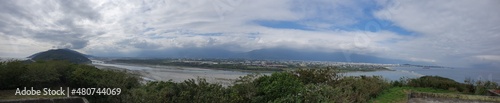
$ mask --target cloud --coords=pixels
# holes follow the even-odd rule
[[[106,27],[100,27],[100,29],[106,29],[107,32],[90,41],[100,43],[100,45],[89,45],[88,50],[95,50],[99,48],[104,49],[116,45],[113,49],[129,49],[129,52],[136,51],[132,49],[158,49],[202,47],[225,47],[233,51],[247,51],[264,48],[269,48],[283,46],[298,48],[297,46],[311,48],[325,48],[329,50],[338,50],[337,45],[341,44],[352,45],[355,35],[349,34],[360,34],[364,32],[346,33],[344,31],[334,32],[321,32],[294,30],[287,30],[270,28],[255,24],[251,21],[260,20],[304,21],[315,19],[329,20],[328,22],[346,21],[343,19],[330,20],[333,16],[327,17],[322,17],[323,12],[310,13],[315,11],[313,3],[300,8],[307,9],[299,11],[293,9],[302,5],[296,1],[281,0],[275,1],[256,1],[238,0],[234,1],[228,0],[219,0],[215,2],[201,1],[180,1],[172,0],[170,1],[134,2],[123,1],[115,2],[102,2],[102,9],[102,21],[109,21],[98,25],[106,25]],[[320,2],[327,2],[331,4],[339,5],[339,7],[329,8],[328,5],[322,5],[321,10],[334,10],[342,7],[351,5],[353,3],[333,2],[323,1],[317,0],[315,4],[323,4]],[[314,43],[326,43],[332,45],[326,46],[321,46]],[[350,16],[342,16],[342,18],[350,18]],[[203,35],[205,34],[218,34],[216,35]],[[315,14],[312,16],[306,16],[310,14]]]
[[[86,1],[73,1],[69,2],[65,1],[28,1],[6,0],[8,1],[3,1],[0,7],[2,14],[0,14],[1,19],[0,24],[2,35],[28,38],[38,42],[45,42],[52,43],[55,47],[75,49],[80,49],[85,47],[88,43],[89,36],[95,35],[93,28],[86,27],[85,22],[94,22],[100,19],[100,15],[94,9],[90,7],[90,3]]]
[[[366,9],[362,6],[366,6],[372,1],[363,1],[341,0],[314,0],[310,1],[292,1],[293,7],[290,9],[300,15],[300,22],[303,24],[316,29],[326,29],[345,26],[349,25],[353,25],[366,18],[365,11],[362,9]]]
[[[0,32],[2,51],[15,51],[13,52],[1,52],[0,56],[19,55],[27,56],[33,52],[54,48],[69,48],[91,54],[121,56],[148,54],[152,51],[158,52],[186,48],[215,48],[238,52],[245,52],[260,49],[284,47],[307,51],[338,52],[375,55],[379,57],[449,65],[467,65],[487,62],[479,60],[496,60],[491,58],[500,55],[497,51],[500,37],[499,32],[500,13],[496,12],[499,2],[494,0],[476,1],[459,0],[455,1],[404,1],[378,0],[374,6],[373,1],[329,0],[314,0],[305,2],[294,0],[216,0],[212,1],[194,0],[115,0],[63,1],[55,0],[41,1],[7,0],[0,3]],[[255,22],[272,22],[293,24],[300,27],[278,28]],[[391,30],[392,26],[406,30],[412,34],[400,34]],[[366,30],[372,27],[380,30]]]
[[[473,1],[464,0],[446,1],[430,1],[426,0],[414,1],[390,1],[380,2],[385,8],[373,14],[378,18],[392,21],[396,25],[408,30],[418,33],[418,37],[410,40],[395,44],[391,47],[395,48],[394,52],[401,52],[408,57],[418,57],[428,59],[434,59],[439,63],[451,65],[460,65],[477,63],[477,59],[470,59],[480,55],[485,54],[500,55],[497,51],[500,49],[497,45],[500,41],[498,41],[500,29],[500,12],[496,12],[500,7],[497,6],[500,2],[495,0]]]

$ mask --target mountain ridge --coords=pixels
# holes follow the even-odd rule
[[[399,64],[412,63],[416,63],[416,62],[397,59],[384,58],[371,55],[363,54],[339,52],[327,52],[311,51],[301,50],[286,48],[274,48],[260,49],[244,52],[236,52],[218,48],[179,48],[177,49],[162,50],[154,51],[150,51],[146,53],[135,54],[136,57],[157,58],[210,58],[229,59],[233,58],[250,59],[256,59],[279,60],[295,60],[318,61],[324,61],[347,62],[353,62],[376,63],[395,63]],[[417,64],[422,64],[421,62]]]

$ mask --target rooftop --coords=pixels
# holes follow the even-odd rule
[[[490,89],[489,92],[497,96],[500,96],[500,90]]]

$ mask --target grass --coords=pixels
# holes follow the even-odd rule
[[[411,94],[415,96],[422,98],[420,97],[427,97],[440,98],[457,99],[465,100],[480,101],[496,102],[500,102],[500,98],[498,97],[492,96],[474,95],[459,94],[445,93],[430,93],[416,92]]]
[[[370,102],[375,103],[406,103],[408,99],[408,93],[410,93],[410,91],[414,92],[418,92],[437,93],[459,93],[457,92],[452,91],[437,89],[429,88],[425,88],[407,87],[393,87],[387,90],[386,90],[377,97],[370,100]]]

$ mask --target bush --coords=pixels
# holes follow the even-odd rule
[[[123,71],[109,70],[101,70],[96,68],[92,66],[84,65],[77,65],[75,70],[74,70],[70,76],[69,86],[73,88],[120,88],[121,90],[121,95],[126,95],[129,91],[130,89],[138,87],[140,85],[137,77]],[[124,96],[112,96],[96,95],[92,95],[90,96],[85,96],[89,101],[94,102],[120,102],[123,97]]]
[[[163,82],[151,82],[144,86],[131,90],[131,93],[126,97],[128,97],[126,101],[133,103],[182,103],[222,103],[226,102],[230,99],[228,95],[229,93],[228,89],[222,87],[221,85],[208,83],[205,79],[201,79],[193,80],[195,79],[190,79],[180,83],[175,83],[171,81]]]
[[[350,103],[354,102],[348,99],[350,98],[346,98],[349,97],[352,93],[352,91],[348,91],[352,88],[345,86],[334,87],[329,85],[324,84],[320,84],[312,85],[314,84],[309,84],[304,87],[306,88],[302,90],[299,96],[293,97],[298,99],[305,103],[323,103],[328,102],[328,103],[332,102],[339,103]]]
[[[128,73],[121,71],[105,70],[101,70],[96,68],[92,66],[81,64],[75,64],[65,61],[39,61],[35,62],[17,61],[9,61],[5,62],[0,62],[0,81],[2,81],[0,84],[0,89],[4,90],[20,88],[25,87],[33,87],[39,89],[43,88],[66,87],[68,86],[72,88],[121,88],[123,94],[127,94],[129,89],[138,87],[140,85],[137,77]],[[85,96],[89,101],[94,102],[120,102],[124,98],[121,96],[100,96],[97,95],[93,96]]]
[[[197,103],[206,102],[211,102],[215,103],[226,102],[226,99],[228,99],[225,94],[229,94],[227,90],[220,85],[218,84],[212,84],[208,83],[205,79],[200,79],[200,78],[195,81],[194,79],[190,79],[178,84],[174,88],[170,89],[173,90],[176,95],[173,96],[171,100],[173,102],[178,103],[199,102]]]
[[[432,88],[448,90],[452,90],[454,89],[462,92],[464,87],[459,83],[451,79],[437,76],[424,76],[417,79],[411,79],[408,83],[409,86],[416,87],[428,87]]]
[[[251,102],[253,98],[257,95],[257,87],[258,85],[253,81],[263,75],[255,74],[249,74],[249,75],[241,77],[235,81],[234,85],[228,89],[232,90],[231,91],[230,98],[232,98],[230,101],[230,102],[235,103],[246,103]]]
[[[339,84],[336,85],[339,86],[347,86],[347,91],[351,91],[350,92],[346,98],[351,101],[354,102],[367,102],[370,98],[374,98],[384,90],[388,88],[389,86],[388,82],[381,77],[379,76],[360,76],[356,77],[347,77],[343,78]]]
[[[20,74],[21,75],[26,71],[27,67],[27,65],[21,61],[8,61],[4,62],[0,62],[0,89],[12,89],[17,88],[23,86],[22,82],[18,82],[20,81],[24,81],[19,78]]]
[[[8,61],[6,62],[2,62],[0,66],[0,80],[6,85],[0,85],[0,89],[13,89],[23,87],[30,87],[39,88],[46,87],[63,86],[67,83],[69,75],[72,70],[71,67],[73,64],[68,62],[62,61],[44,61],[32,62],[32,63],[24,61]]]
[[[253,100],[253,102],[267,102],[275,100],[275,99],[284,97],[292,95],[296,95],[302,90],[304,85],[303,84],[297,76],[287,72],[276,72],[278,73],[274,73],[270,76],[264,76],[260,77],[254,81],[256,83],[254,83],[257,89],[256,97]]]
[[[496,89],[498,88],[498,84],[496,82],[486,81],[477,81],[475,84],[474,88],[474,92],[473,93],[477,95],[486,95],[488,91],[488,89]]]
[[[232,88],[232,94],[230,97],[238,100],[235,102],[241,103],[256,102],[260,103],[263,102],[307,102],[305,103],[314,102],[339,102],[343,103],[358,102],[366,102],[371,98],[375,97],[385,89],[389,87],[389,85],[385,80],[378,76],[366,77],[368,76],[352,77],[342,77],[336,74],[337,72],[334,70],[310,69],[302,70],[287,72],[278,72],[268,76],[251,75],[240,78]]]
[[[438,89],[454,91],[461,92],[467,94],[485,95],[486,94],[488,89],[493,89],[498,88],[498,84],[496,82],[486,81],[474,81],[469,78],[468,78],[463,82],[465,83],[459,83],[451,79],[437,76],[425,76],[415,79],[407,79],[403,78],[399,81],[395,81],[391,82],[392,87],[393,86],[400,87],[408,86],[415,87],[424,87]]]
[[[61,76],[57,71],[57,70],[48,64],[41,62],[38,62],[28,65],[26,70],[23,74],[19,76],[19,79],[22,80],[23,86],[30,87],[34,87],[40,89],[45,87],[49,87],[54,86],[58,84],[60,80],[59,77]]]
[[[279,73],[274,73],[270,76],[263,76],[259,78],[254,81],[256,85],[257,89],[257,93],[255,99],[254,97],[254,101],[263,102],[273,101],[275,99],[284,97],[290,95],[294,95],[298,94],[301,89],[303,89],[303,84],[297,76],[290,73],[284,72],[277,72]]]
[[[290,72],[298,76],[299,79],[305,84],[314,84],[323,83],[330,84],[334,84],[343,76],[341,75],[340,75],[336,69],[301,69]]]
[[[131,89],[129,94],[126,94],[126,99],[125,101],[129,103],[164,103],[169,101],[169,97],[173,97],[173,91],[171,90],[174,85],[176,85],[176,84],[170,81],[166,81],[168,82],[150,82],[145,85],[138,88]]]

